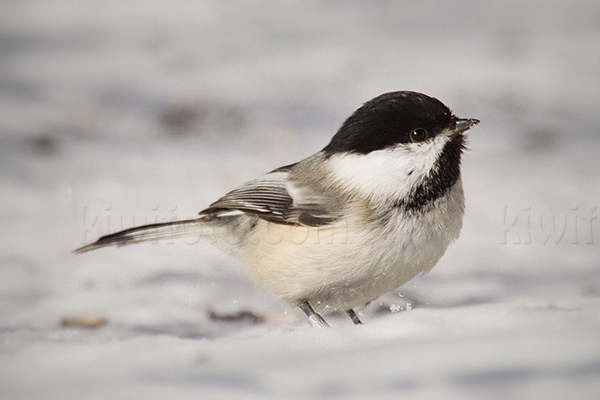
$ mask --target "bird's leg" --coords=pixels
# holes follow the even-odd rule
[[[353,309],[350,309],[346,311],[347,314],[352,320],[355,325],[359,325],[362,324],[358,316],[354,311]]]
[[[322,318],[322,316],[315,312],[313,308],[310,305],[307,300],[303,300],[298,303],[298,307],[307,315],[309,323],[314,327],[322,328],[323,327],[329,327],[328,323]]]

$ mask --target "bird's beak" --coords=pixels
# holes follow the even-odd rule
[[[477,119],[457,119],[455,120],[456,126],[454,132],[457,133],[461,133],[468,130],[476,125],[481,121]]]

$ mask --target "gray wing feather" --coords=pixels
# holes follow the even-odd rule
[[[301,196],[302,188],[298,188],[296,183],[289,180],[289,168],[281,168],[270,173],[264,175],[233,190],[222,197],[200,213],[204,218],[211,219],[232,211],[239,211],[244,213],[253,214],[263,219],[276,223],[292,225],[321,226],[332,223],[336,218],[322,206],[320,202],[312,196],[309,201]],[[294,195],[290,194],[288,188],[294,186]]]

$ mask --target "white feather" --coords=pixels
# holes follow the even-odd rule
[[[373,201],[381,201],[404,198],[426,177],[433,168],[438,158],[449,138],[445,133],[436,136],[433,140],[421,143],[402,144],[390,149],[373,151],[367,154],[345,154],[335,155],[330,158],[331,177],[340,185],[349,191]]]
[[[240,243],[240,254],[247,262],[258,284],[293,306],[305,299],[317,310],[327,307],[345,310],[367,303],[407,282],[419,274],[428,272],[440,259],[451,242],[458,238],[462,225],[464,201],[461,179],[444,196],[437,199],[427,213],[404,212],[400,207],[387,220],[372,219],[372,212],[360,198],[368,200],[371,205],[389,205],[391,199],[405,198],[431,172],[450,137],[446,134],[440,134],[430,141],[397,146],[393,149],[374,151],[368,154],[347,154],[334,155],[321,165],[326,168],[332,183],[346,193],[354,193],[354,199],[339,220],[331,225],[314,227],[275,224],[261,219]],[[288,180],[285,187],[295,204],[308,202],[315,195],[305,187]]]
[[[358,217],[324,227],[307,227],[289,226],[260,221],[243,243],[241,254],[249,264],[256,283],[292,305],[305,298],[315,309],[320,310],[326,306],[336,309],[347,310],[373,300],[385,293],[400,286],[419,274],[428,272],[439,260],[451,242],[457,239],[461,229],[464,204],[462,185],[460,180],[447,195],[437,200],[431,212],[420,214],[397,213],[383,226]],[[360,215],[360,210],[356,209],[354,215]]]

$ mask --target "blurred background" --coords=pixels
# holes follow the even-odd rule
[[[374,1],[123,1],[7,0],[0,2],[0,386],[5,398],[160,398],[208,395],[241,398],[397,395],[480,397],[491,392],[503,397],[595,398],[600,391],[600,224],[600,101],[600,4],[595,1]],[[346,117],[371,97],[395,90],[414,90],[437,97],[459,116],[483,121],[471,131],[463,165],[467,210],[462,237],[429,275],[414,280],[364,310],[365,329],[355,330],[345,318],[331,317],[338,329],[323,333],[308,329],[303,318],[251,284],[239,262],[204,243],[182,240],[72,255],[71,250],[104,234],[142,223],[192,217],[226,191],[273,168],[299,160],[324,147]]]

